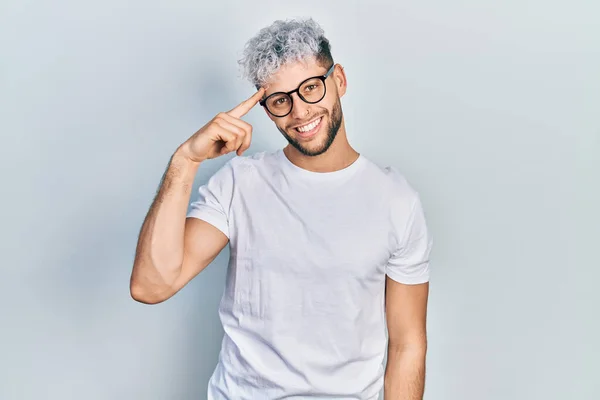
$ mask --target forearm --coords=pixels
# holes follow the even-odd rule
[[[190,161],[178,151],[174,153],[164,174],[157,193],[140,230],[131,280],[131,287],[132,295],[142,301],[146,299],[160,298],[164,292],[169,291],[171,286],[180,274],[184,253],[184,238],[186,214],[190,199],[194,178],[200,163]]]
[[[426,351],[426,344],[423,344],[411,347],[407,346],[396,346],[392,345],[388,346],[388,356],[384,382],[384,400],[422,400],[424,391],[425,377]]]

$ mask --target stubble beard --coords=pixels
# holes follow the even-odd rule
[[[303,155],[312,157],[320,155],[326,152],[335,140],[342,122],[342,113],[340,100],[338,99],[332,110],[329,120],[329,124],[326,128],[327,136],[322,145],[314,149],[307,148],[298,141],[293,138],[283,129],[277,126],[278,129],[290,144]]]

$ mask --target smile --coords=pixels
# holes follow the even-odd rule
[[[295,130],[305,137],[310,136],[317,131],[319,127],[323,117],[319,117],[319,118],[305,125],[301,126],[295,128]]]

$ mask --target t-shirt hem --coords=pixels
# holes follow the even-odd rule
[[[222,218],[204,210],[193,209],[187,213],[187,218],[195,218],[200,219],[212,225],[223,233],[229,240],[229,230],[226,222],[222,222]]]
[[[429,282],[430,278],[428,274],[427,275],[423,275],[416,277],[410,278],[387,270],[386,275],[388,276],[393,280],[397,282],[402,284],[413,285],[425,283]]]

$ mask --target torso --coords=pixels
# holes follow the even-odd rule
[[[236,399],[288,396],[369,399],[377,396],[383,381],[383,360],[386,342],[384,302],[385,268],[395,243],[390,220],[390,187],[386,175],[362,156],[351,167],[328,174],[310,173],[293,166],[280,151],[273,154],[263,154],[239,162],[236,168],[235,186],[229,218],[231,256],[225,292],[220,309],[225,335],[219,363],[210,383],[214,399],[218,399],[219,386],[237,387]]]

